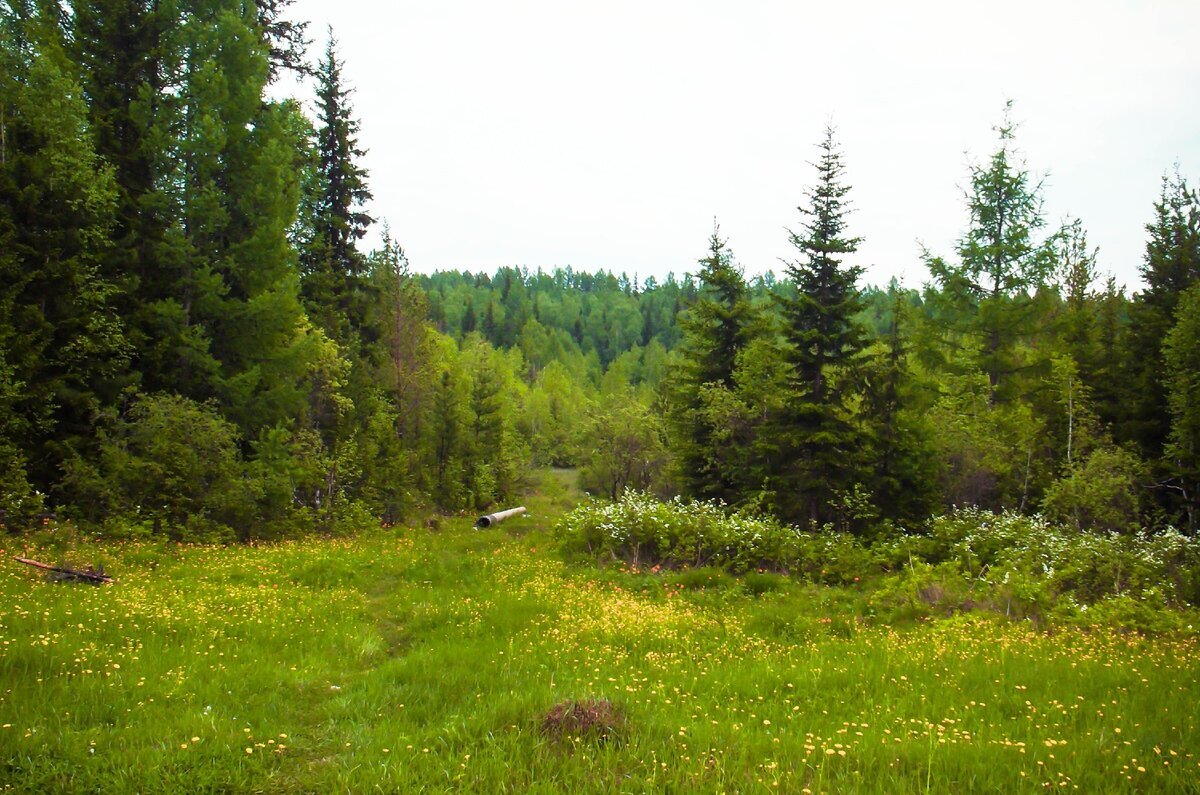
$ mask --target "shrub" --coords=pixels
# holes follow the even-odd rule
[[[1137,529],[1137,522],[1141,509],[1139,481],[1144,479],[1144,465],[1136,456],[1121,448],[1113,446],[1097,448],[1081,463],[1069,469],[1046,490],[1043,507],[1048,516],[1078,530],[1130,532]]]
[[[1115,624],[1154,632],[1172,622],[1153,618],[1161,610],[1200,604],[1200,541],[1170,530],[1156,534],[1080,533],[1039,517],[966,508],[932,519],[927,536],[901,535],[880,538],[868,546],[852,535],[830,531],[808,532],[762,517],[727,512],[722,504],[675,499],[663,503],[644,493],[628,492],[616,502],[588,502],[563,517],[555,529],[563,547],[641,564],[660,563],[693,568],[676,576],[690,587],[715,587],[723,570],[738,573],[768,570],[802,576],[812,582],[844,585],[885,575],[870,599],[873,612],[888,621],[982,609],[1039,622],[1086,613],[1089,606],[1104,604],[1098,616],[1112,616]],[[753,594],[779,587],[772,575],[749,574],[744,587]],[[1134,600],[1142,611],[1128,618],[1129,606],[1123,600]]]
[[[29,530],[37,526],[38,520],[45,510],[44,497],[31,487],[27,480],[24,459],[16,448],[0,440],[0,530],[19,531]]]
[[[76,461],[67,474],[67,480],[97,522],[117,517],[133,527],[148,523],[154,532],[179,540],[218,542],[234,538],[233,526],[246,526],[253,512],[253,500],[242,471],[237,430],[212,406],[172,395],[141,396],[125,416],[119,419],[111,432],[101,434],[100,462],[97,468]]]

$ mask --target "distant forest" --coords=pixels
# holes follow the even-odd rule
[[[306,26],[288,17],[289,0],[100,0],[89,2],[0,1],[0,520],[13,533],[35,528],[51,514],[100,534],[218,542],[364,529],[429,510],[474,511],[518,496],[532,467],[577,467],[592,494],[615,499],[628,489],[714,500],[797,524],[867,535],[922,529],[929,518],[959,505],[1040,514],[1074,529],[1129,533],[1173,527],[1194,535],[1200,518],[1200,198],[1177,167],[1164,174],[1159,200],[1145,208],[1144,288],[1133,295],[1100,272],[1082,220],[1051,224],[1006,112],[1000,112],[995,147],[965,174],[964,234],[951,251],[925,251],[929,280],[920,290],[860,284],[852,199],[834,129],[814,136],[812,181],[797,187],[791,259],[781,273],[746,279],[719,227],[695,245],[696,272],[662,280],[572,270],[412,273],[398,236],[384,228],[380,247],[366,251],[371,193],[353,103],[333,36],[316,65],[305,62]],[[316,85],[316,104],[272,99],[268,88],[286,71],[304,75]]]

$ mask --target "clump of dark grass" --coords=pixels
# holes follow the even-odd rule
[[[542,718],[541,729],[544,735],[556,740],[569,740],[575,738],[586,738],[601,743],[616,739],[623,733],[626,723],[623,713],[609,699],[585,699],[564,701],[552,707]]]

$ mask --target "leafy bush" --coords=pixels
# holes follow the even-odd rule
[[[556,534],[567,548],[628,560],[636,565],[643,563],[683,564],[696,567],[710,565],[740,572],[762,567],[778,568],[795,559],[800,550],[799,531],[769,519],[735,513],[727,514],[722,505],[710,502],[688,501],[678,498],[663,503],[647,493],[628,491],[615,502],[591,501],[566,514],[556,526]]]
[[[243,474],[239,450],[240,437],[233,425],[223,419],[215,407],[172,395],[141,396],[110,433],[101,433],[100,465],[95,468],[77,461],[66,477],[96,522],[118,517],[128,526],[150,525],[155,533],[178,539],[206,542],[233,540],[233,526],[244,526],[253,512],[253,498]]]
[[[1051,518],[1073,527],[1077,530],[1114,531],[1128,532],[1136,529],[1141,507],[1139,482],[1144,479],[1144,466],[1136,456],[1120,447],[1099,447],[1080,464],[1073,466],[1047,489],[1042,507]]]
[[[26,476],[24,460],[16,448],[0,440],[0,531],[7,530],[14,531],[27,530],[36,526],[39,517],[45,510],[43,495],[31,488]]]
[[[1003,585],[1023,575],[1047,582],[1055,594],[1072,593],[1085,604],[1125,593],[1137,597],[1151,588],[1159,589],[1170,603],[1200,603],[1200,542],[1171,529],[1155,534],[1079,533],[1047,521],[1043,517],[965,509],[933,519],[926,558],[931,561],[953,560],[964,573]]]
[[[709,584],[716,568],[736,573],[752,572],[745,585],[754,594],[774,589],[775,583],[758,586],[761,570],[790,573],[816,583],[848,585],[866,579],[877,582],[870,599],[871,609],[884,620],[901,620],[983,609],[1038,622],[1084,614],[1089,606],[1102,605],[1099,616],[1111,616],[1116,624],[1153,632],[1177,624],[1176,620],[1154,616],[1161,611],[1200,604],[1200,542],[1171,530],[1156,534],[1080,533],[1040,517],[965,508],[931,520],[928,535],[892,535],[868,544],[846,533],[804,531],[767,518],[726,511],[722,504],[674,499],[663,503],[644,493],[628,492],[616,502],[591,501],[562,517],[555,531],[565,549],[625,560],[638,565],[656,563],[694,568],[678,576],[692,587]],[[1132,615],[1126,601],[1137,602],[1139,611]]]

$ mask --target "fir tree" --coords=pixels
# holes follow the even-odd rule
[[[56,485],[65,462],[94,446],[93,428],[100,412],[116,403],[128,367],[129,346],[116,306],[118,287],[103,271],[115,218],[117,192],[111,171],[97,155],[82,92],[65,49],[64,21],[56,4],[0,6],[0,377],[9,388],[0,425],[10,428],[6,435],[22,449],[34,485],[46,492]]]
[[[801,233],[790,232],[790,240],[801,258],[788,263],[786,272],[796,289],[795,298],[779,298],[787,367],[786,391],[774,429],[774,452],[768,470],[779,513],[788,520],[819,523],[834,519],[833,502],[859,479],[858,461],[863,441],[851,413],[846,370],[855,364],[866,343],[854,317],[861,307],[856,282],[863,268],[845,264],[845,256],[855,252],[861,239],[847,235],[848,187],[842,183],[844,167],[830,127],[819,147],[816,185],[807,192],[808,205],[798,208],[804,218]]]
[[[1177,170],[1173,176],[1163,176],[1160,198],[1155,204],[1153,220],[1146,226],[1148,239],[1141,273],[1147,288],[1137,295],[1132,308],[1129,335],[1130,349],[1124,354],[1130,370],[1125,382],[1132,388],[1124,403],[1129,409],[1123,416],[1122,439],[1137,442],[1146,458],[1155,459],[1161,457],[1169,432],[1167,388],[1164,379],[1163,343],[1176,321],[1176,308],[1183,293],[1200,280],[1200,194],[1189,186]]]
[[[1165,451],[1168,479],[1162,484],[1176,494],[1181,505],[1186,531],[1193,535],[1200,527],[1200,282],[1180,295],[1176,310],[1177,322],[1165,340],[1165,378],[1168,389],[1170,430]]]
[[[365,306],[370,300],[367,295],[366,260],[357,247],[373,220],[362,208],[372,198],[366,182],[367,173],[358,162],[365,153],[358,144],[359,123],[354,119],[350,102],[351,90],[345,85],[335,39],[331,30],[325,54],[317,69],[318,125],[316,133],[317,163],[316,197],[313,202],[312,238],[303,257],[303,292],[310,314],[332,338],[345,342],[360,334],[364,325]]]
[[[740,497],[739,482],[746,473],[730,471],[721,464],[727,457],[715,445],[716,429],[706,405],[712,398],[712,389],[733,390],[738,355],[750,337],[753,314],[744,278],[733,262],[732,256],[715,223],[709,242],[709,255],[701,261],[699,297],[679,321],[683,331],[680,363],[671,382],[671,428],[677,463],[690,492],[698,498],[717,498],[736,503]]]

